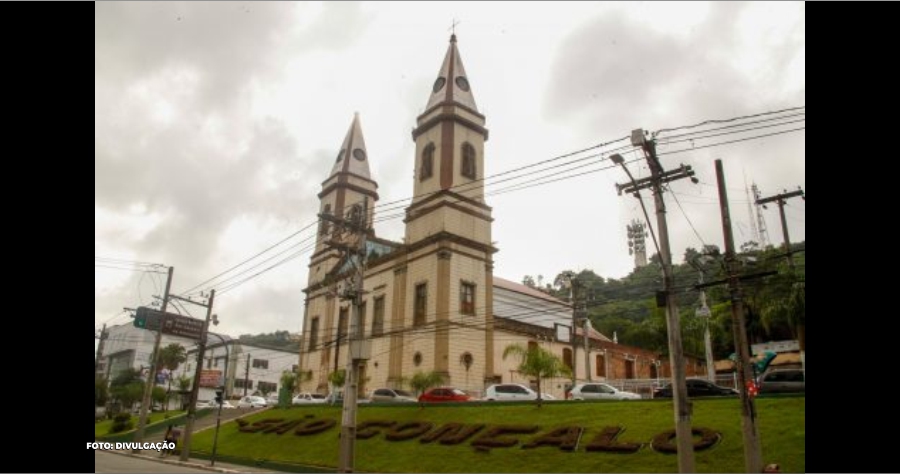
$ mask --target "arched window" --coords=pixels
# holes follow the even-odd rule
[[[422,153],[422,161],[421,159],[419,178],[421,182],[431,177],[433,173],[433,166],[435,147],[433,143],[429,143],[424,149]]]
[[[462,153],[461,172],[462,176],[472,179],[476,179],[477,174],[476,171],[476,155],[475,148],[469,143],[467,142],[462,145]]]
[[[320,234],[324,235],[328,233],[329,229],[329,224],[327,220],[320,218]],[[326,204],[323,210],[323,214],[331,214],[331,204]]]

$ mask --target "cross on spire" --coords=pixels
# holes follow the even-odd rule
[[[455,26],[462,22],[461,21],[457,21],[454,17],[452,20],[451,28],[451,34],[455,36]]]

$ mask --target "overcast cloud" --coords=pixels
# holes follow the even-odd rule
[[[381,204],[412,195],[414,145],[409,134],[424,106],[446,50],[451,20],[457,18],[458,45],[479,109],[487,116],[486,172],[488,176],[628,135],[636,127],[651,131],[805,105],[805,8],[802,2],[754,3],[667,3],[525,2],[514,8],[495,2],[380,3],[100,2],[95,5],[95,257],[159,263],[175,267],[173,293],[183,292],[239,263],[315,221],[321,182],[326,178],[355,111],[359,113]],[[632,269],[624,226],[642,214],[635,198],[617,195],[614,184],[626,179],[621,169],[611,169],[555,183],[486,197],[494,212],[495,274],[519,282],[526,273],[551,281],[561,270],[590,268],[603,276],[622,277]],[[666,155],[670,152],[718,140],[659,145],[663,166],[692,165],[701,182],[678,181],[666,195],[673,253],[678,261],[686,248],[722,243],[713,159],[724,160],[737,244],[752,239],[743,177],[758,184],[764,196],[805,186],[805,131],[797,131],[756,140]],[[220,331],[231,335],[301,329],[309,251],[216,297]],[[95,269],[95,327],[129,321],[122,308],[149,304],[162,290],[162,275],[110,269],[104,259]],[[805,240],[805,201],[793,199],[786,206],[792,241]],[[400,218],[377,225],[377,235],[397,241],[404,235]],[[783,242],[776,210],[764,211],[772,244]],[[246,279],[294,252],[289,252],[229,282]],[[806,126],[801,122],[759,132],[763,134]],[[647,174],[639,162],[629,165],[637,177]],[[276,251],[311,235],[305,230]],[[187,308],[198,317],[203,308]]]

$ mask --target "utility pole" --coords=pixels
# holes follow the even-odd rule
[[[737,262],[727,197],[727,193],[722,163],[720,159],[715,159],[716,170],[725,244],[725,259],[732,305],[732,323],[734,334],[736,350],[738,354],[738,378],[740,386],[740,394],[742,406],[742,421],[743,441],[745,460],[745,470],[749,473],[755,473],[762,472],[762,457],[754,403],[749,391],[748,383],[753,383],[753,377],[745,326],[743,306],[743,298],[739,276],[737,272]]]
[[[673,289],[674,279],[671,264],[671,254],[667,227],[665,203],[662,194],[662,184],[679,179],[689,177],[696,183],[692,169],[688,166],[682,165],[679,169],[668,171],[663,170],[656,153],[656,145],[653,139],[647,140],[642,129],[632,130],[631,141],[633,146],[640,146],[644,152],[652,176],[635,181],[624,164],[624,160],[619,154],[610,157],[613,162],[622,166],[631,180],[631,184],[617,185],[619,192],[637,192],[641,189],[652,188],[657,216],[657,227],[659,234],[659,251],[663,276],[664,289],[657,297],[658,305],[665,300],[669,355],[672,373],[673,398],[679,473],[695,472],[693,441],[691,424],[692,406],[687,398],[686,375],[679,315]]]
[[[784,240],[785,251],[792,279],[795,278],[795,269],[790,245],[790,241],[784,209],[784,205],[786,200],[793,197],[800,197],[805,200],[804,192],[799,187],[797,191],[786,192],[773,196],[756,200],[756,205],[762,205],[765,209],[765,204],[771,202],[777,202],[779,208]],[[798,343],[800,348],[801,367],[805,374],[805,324],[798,321],[797,328]]]
[[[150,371],[145,384],[142,400],[138,426],[133,439],[138,446],[143,441],[148,412],[152,393],[152,389],[155,385],[155,379],[159,355],[162,331],[162,324],[159,324],[155,337],[154,348],[151,357]],[[168,269],[167,281],[160,311],[165,314],[167,308],[168,298],[173,276],[174,268],[170,266]],[[131,451],[138,454],[141,449],[135,448]]]
[[[586,381],[591,383],[592,379],[590,365],[589,339],[589,335],[591,328],[591,323],[589,319],[585,316],[581,318],[583,324],[584,346],[585,357],[585,361]]]
[[[704,322],[704,333],[705,351],[708,379],[712,383],[716,383],[715,362],[714,364],[710,328],[709,329],[711,313],[707,303],[705,290],[700,290],[700,305],[695,314],[699,317],[703,318]],[[699,282],[702,286],[704,282],[704,273],[701,268],[698,268],[699,274]]]
[[[364,291],[364,274],[366,258],[366,243],[369,226],[368,197],[365,197],[361,206],[357,204],[352,207],[348,218],[339,218],[326,214],[320,214],[320,217],[335,223],[334,230],[336,234],[346,231],[359,237],[355,247],[343,242],[336,242],[331,245],[343,250],[348,260],[356,263],[356,271],[352,279],[353,284],[346,287],[341,299],[349,299],[352,303],[352,311],[348,334],[349,355],[346,370],[346,388],[344,392],[342,410],[342,421],[339,448],[338,472],[354,472],[356,429],[357,401],[359,379],[358,372],[361,363],[370,358],[371,347],[370,342],[363,339],[364,329],[361,323],[361,308]]]
[[[195,418],[197,399],[202,371],[203,360],[206,346],[208,332],[214,301],[215,293],[215,289],[210,290],[210,296],[207,304],[203,304],[187,300],[193,303],[207,308],[207,312],[201,337],[199,341],[199,347],[197,359],[197,363],[188,410],[185,430],[183,437],[181,452],[179,458],[182,461],[188,461],[190,453],[190,447],[191,439]]]
[[[568,271],[565,274],[566,281],[570,291],[569,294],[569,300],[572,307],[571,344],[572,357],[571,358],[571,369],[572,373],[571,378],[571,384],[570,391],[574,388],[577,382],[577,362],[576,364],[577,344],[576,329],[578,324],[577,309],[575,302],[575,292],[576,280],[574,272]]]
[[[244,387],[243,396],[247,397],[247,393],[249,382],[249,374],[251,358],[251,355],[248,351],[245,367],[245,372]]]

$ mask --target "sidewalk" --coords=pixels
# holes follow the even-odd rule
[[[128,450],[111,450],[106,452],[167,464],[224,473],[254,473],[267,472],[271,473],[277,471],[263,471],[247,466],[225,463],[216,461],[215,466],[210,466],[210,461],[205,459],[193,459],[189,458],[188,461],[181,461],[178,454],[167,455],[166,457],[161,457],[156,451],[144,450],[139,454],[135,454]]]

